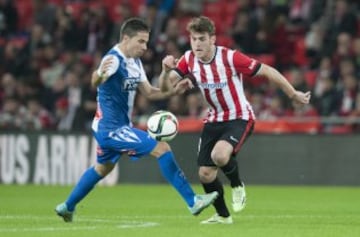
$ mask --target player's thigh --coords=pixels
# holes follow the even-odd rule
[[[205,124],[200,137],[198,145],[198,166],[216,166],[216,165],[211,158],[211,153],[216,143],[220,137],[221,135],[221,128],[219,128],[219,124],[215,123],[208,123],[210,124]]]
[[[254,121],[252,120],[247,121],[247,120],[238,119],[238,120],[229,121],[224,123],[224,130],[219,140],[221,141],[225,141],[233,147],[233,154],[236,154],[244,143],[250,136],[252,133],[254,125]],[[227,147],[222,143],[219,144],[219,150],[223,147]]]
[[[150,137],[145,131],[135,128],[127,126],[124,126],[116,130],[104,133],[97,137],[99,144],[103,154],[101,156],[97,155],[100,160],[100,163],[102,163],[106,160],[113,162],[111,163],[117,162],[121,154],[127,154],[131,157],[136,159],[149,154],[156,147],[157,141]]]

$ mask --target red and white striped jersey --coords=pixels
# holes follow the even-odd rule
[[[245,96],[243,85],[243,77],[255,75],[261,65],[257,60],[250,58],[238,51],[217,45],[214,58],[208,63],[203,63],[189,50],[181,57],[177,65],[176,71],[183,77],[189,75],[195,78],[196,82],[209,106],[209,111],[205,122],[217,122],[233,120],[240,118],[246,120],[255,120],[255,115],[251,106]]]

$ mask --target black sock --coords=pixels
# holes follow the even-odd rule
[[[242,186],[242,182],[241,182],[239,174],[238,165],[236,160],[235,157],[231,157],[229,161],[225,166],[221,167],[221,169],[228,179],[229,179],[231,187],[233,187]]]
[[[224,198],[224,191],[223,186],[217,177],[213,182],[209,183],[202,183],[204,189],[206,193],[211,193],[209,192],[217,191],[219,194],[218,198],[217,198],[213,204],[219,216],[226,217],[230,216],[230,214],[228,209],[226,206]]]

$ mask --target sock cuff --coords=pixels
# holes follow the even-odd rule
[[[96,171],[94,166],[93,166],[89,168],[89,171],[92,176],[97,179],[101,179],[104,177],[102,176]]]

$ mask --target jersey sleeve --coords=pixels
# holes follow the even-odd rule
[[[234,66],[237,72],[251,77],[255,75],[258,71],[261,65],[261,63],[254,59],[249,57],[246,55],[238,51],[235,51],[233,58]]]
[[[186,75],[189,74],[188,66],[188,62],[187,64],[184,54],[179,60],[177,63],[177,65],[175,69],[175,70],[182,78]]]
[[[111,76],[118,70],[119,66],[120,63],[118,58],[114,55],[108,55],[104,56],[101,61],[100,65],[98,69],[98,74],[99,72],[99,70],[102,66],[106,59],[111,58],[111,63],[109,69],[106,73],[107,75],[105,76],[109,77]]]

